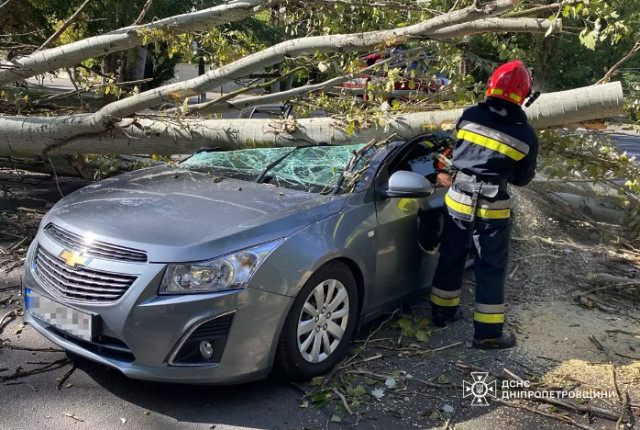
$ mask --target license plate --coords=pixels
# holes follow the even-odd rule
[[[91,341],[93,337],[94,321],[94,316],[90,314],[71,308],[49,299],[26,287],[25,292],[25,308],[31,315],[71,335],[87,341]]]

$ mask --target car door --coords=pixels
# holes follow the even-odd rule
[[[388,184],[389,177],[395,172],[401,170],[413,171],[427,177],[433,176],[435,172],[431,156],[433,149],[422,142],[400,148],[379,170],[374,183],[377,224],[376,286],[374,294],[375,306],[382,306],[386,303],[398,300],[407,295],[430,286],[438,259],[437,247],[442,226],[442,210],[446,188],[435,188],[433,193],[427,198],[408,199],[404,198],[387,198],[384,193]]]

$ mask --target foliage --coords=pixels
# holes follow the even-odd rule
[[[392,322],[389,326],[392,329],[400,329],[403,336],[412,337],[423,342],[427,341],[433,330],[430,321],[426,318],[415,317],[412,319],[409,317],[402,317]]]
[[[418,71],[405,67],[384,64],[368,73],[374,77],[368,86],[366,100],[329,90],[293,98],[298,116],[310,116],[320,109],[341,119],[348,134],[362,127],[384,127],[389,116],[400,113],[468,105],[482,99],[488,75],[501,62],[516,58],[524,60],[533,70],[536,87],[546,92],[594,84],[619,59],[626,54],[640,37],[640,22],[635,18],[640,12],[640,1],[568,0],[523,0],[513,16],[533,16],[563,22],[563,32],[556,25],[546,34],[486,33],[445,41],[428,40],[407,43],[394,37],[373,49],[386,55],[392,48],[402,47],[407,64],[427,54],[434,60],[430,67]],[[178,61],[196,62],[201,57],[210,67],[219,67],[283,41],[297,37],[349,33],[407,26],[451,10],[472,5],[474,0],[434,0],[423,2],[412,0],[348,0],[332,2],[305,2],[289,0],[239,23],[227,24],[199,33],[178,34],[168,27],[144,33],[144,43],[150,46],[149,63],[154,79],[150,86],[157,86],[173,76],[173,68]],[[591,178],[598,180],[626,179],[625,192],[639,192],[637,171],[632,160],[616,151],[611,143],[573,132],[545,132],[541,134],[544,169],[547,173]],[[27,0],[8,2],[0,17],[0,48],[11,56],[26,53],[36,48],[77,9],[83,0]],[[310,81],[322,81],[347,74],[357,76],[365,64],[359,52],[336,52],[289,59],[265,71],[265,76],[280,78],[285,87],[302,85]],[[90,3],[80,19],[66,31],[56,43],[66,43],[129,25],[136,19],[146,0],[97,0]],[[105,58],[86,60],[84,66],[108,72],[112,77],[103,78],[77,67],[75,77],[80,86],[99,94],[124,97],[149,87],[120,87],[123,77],[105,67]],[[412,86],[415,78],[429,80],[437,73],[451,79],[443,91],[393,100],[389,93],[396,83],[406,81]],[[220,4],[221,0],[154,0],[145,21]],[[614,78],[622,80],[630,97],[627,103],[631,118],[637,121],[638,99],[639,58],[631,58]],[[18,91],[2,98],[2,103],[21,113],[32,98]],[[127,56],[119,54],[121,65]],[[412,326],[404,330],[421,330]]]
[[[640,196],[640,171],[638,167],[638,160],[617,149],[608,135],[583,131],[561,130],[563,131],[545,131],[538,134],[541,145],[540,170],[553,178],[582,179],[591,179],[594,183],[602,181],[616,183],[620,186],[619,193]],[[633,204],[638,204],[635,199]],[[629,206],[632,201],[628,201]]]

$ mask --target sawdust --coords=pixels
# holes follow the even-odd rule
[[[620,389],[621,394],[628,392],[631,397],[635,399],[640,398],[640,362],[637,361],[627,365],[616,366],[616,377],[617,389],[614,383],[612,369],[612,365],[603,363],[597,363],[581,360],[574,359],[563,362],[559,366],[548,373],[543,378],[544,382],[556,386],[576,385],[573,383],[579,383],[580,389],[595,390],[600,390],[610,392],[615,392]]]

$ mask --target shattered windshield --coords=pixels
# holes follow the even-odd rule
[[[263,182],[282,187],[317,193],[331,190],[339,183],[342,173],[355,153],[366,145],[358,143],[357,145],[300,147],[270,169],[264,178]],[[293,150],[292,147],[277,147],[218,152],[202,152],[194,155],[180,164],[180,168],[213,173],[228,177],[250,181],[256,180],[268,165]],[[356,167],[363,166],[366,161],[375,151],[367,150],[360,158]]]

